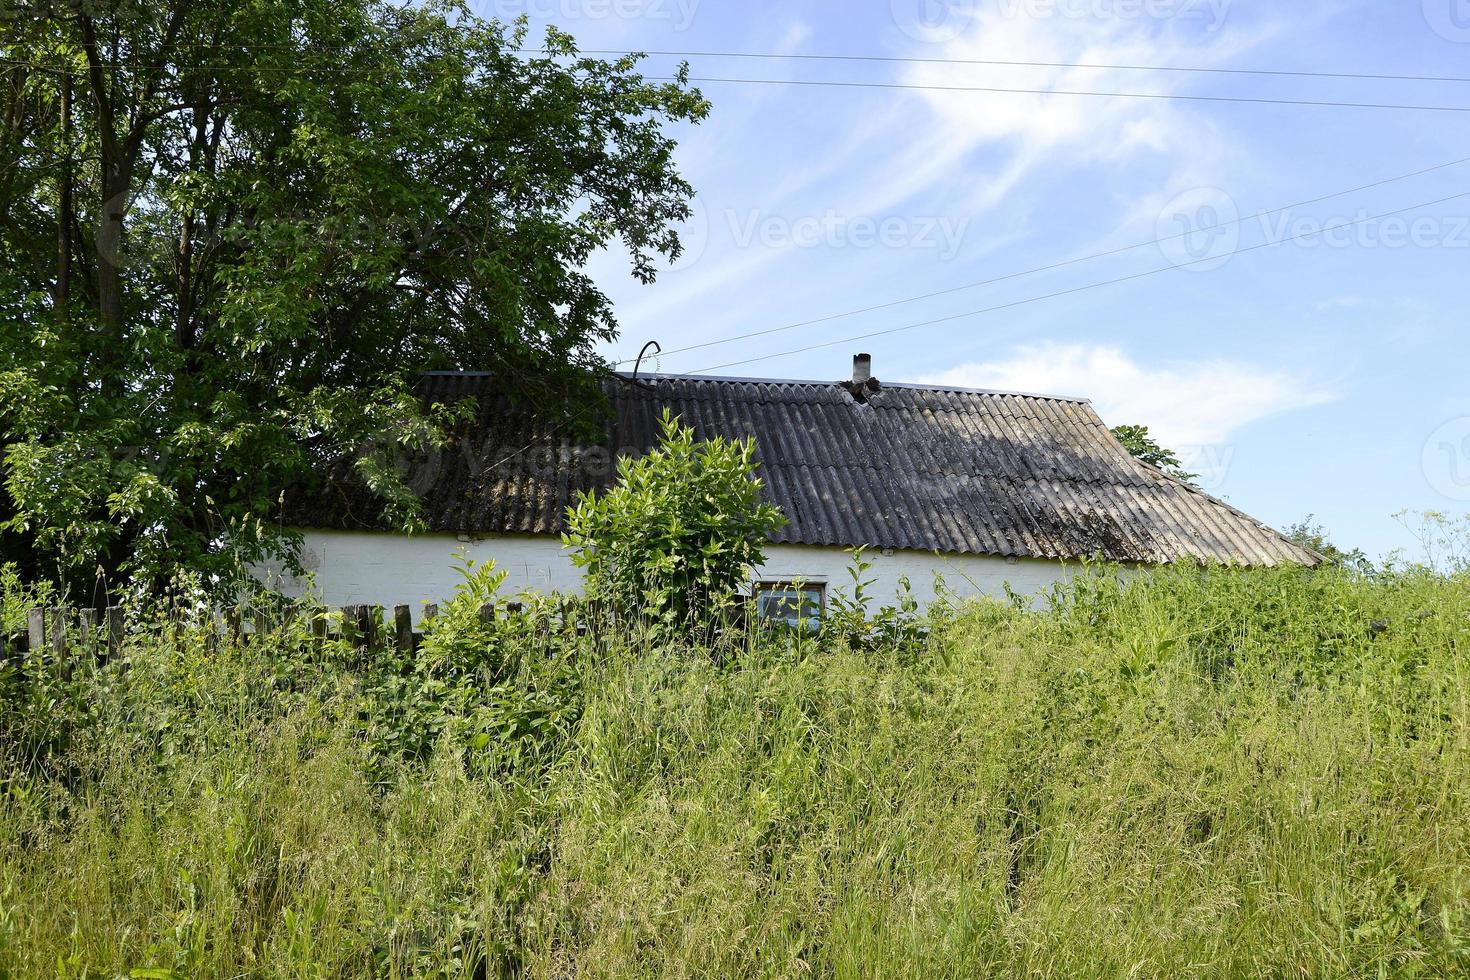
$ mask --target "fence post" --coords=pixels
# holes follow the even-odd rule
[[[70,610],[65,607],[56,607],[50,610],[49,639],[52,648],[58,657],[64,656],[67,651],[68,642],[67,631]]]
[[[479,613],[479,618],[482,623],[488,624],[493,623],[496,615],[494,603],[488,603],[481,606]]]
[[[369,650],[377,648],[380,644],[380,637],[382,618],[381,607],[370,604],[365,604],[358,607],[360,616],[360,626],[363,648]]]
[[[255,627],[255,638],[260,638],[269,633],[273,632],[275,628],[275,618],[272,610],[267,607],[257,607],[254,611],[253,619]]]
[[[46,645],[46,627],[47,623],[46,612],[44,608],[37,607],[27,611],[28,637],[28,647],[31,653],[40,653]]]
[[[63,679],[70,679],[73,666],[68,647],[68,627],[71,610],[66,607],[55,607],[49,611],[47,627],[50,647],[60,668],[60,673]]]
[[[359,629],[360,617],[360,607],[356,605],[341,606],[341,619],[340,636],[342,641],[353,647],[361,646]]]
[[[412,653],[414,649],[414,635],[412,625],[411,608],[402,604],[394,606],[395,641],[398,650],[403,653]]]
[[[437,618],[440,609],[436,603],[424,603],[423,606],[420,631],[414,634],[416,647],[422,642],[423,638],[429,630],[432,621]]]
[[[78,611],[78,633],[79,645],[84,656],[89,656],[93,654],[98,629],[100,625],[99,609],[91,608],[84,608]]]
[[[119,655],[121,651],[124,632],[124,611],[122,606],[108,606],[105,612],[106,622],[106,645],[108,658],[113,658]]]

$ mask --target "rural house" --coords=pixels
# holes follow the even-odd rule
[[[456,551],[507,569],[513,591],[576,591],[581,579],[560,542],[564,516],[577,491],[611,485],[617,455],[644,453],[655,444],[660,414],[667,407],[702,437],[754,437],[766,494],[790,520],[773,538],[751,584],[764,607],[788,609],[796,598],[821,608],[828,590],[848,582],[849,548],[867,545],[878,601],[891,601],[905,575],[920,602],[933,598],[936,575],[956,594],[1036,593],[1071,574],[1076,562],[1093,556],[1134,565],[1193,559],[1256,566],[1317,562],[1316,556],[1250,516],[1135,459],[1119,444],[1086,399],[877,382],[866,355],[857,356],[852,378],[839,382],[616,374],[604,381],[610,410],[603,422],[605,444],[588,446],[561,433],[564,428],[498,396],[492,376],[474,372],[432,373],[422,379],[424,397],[446,403],[475,395],[479,415],[457,432],[450,448],[407,461],[406,479],[423,502],[429,533],[407,536],[382,529],[369,496],[346,480],[290,505],[290,521],[305,530],[304,562],[322,599],[331,604],[436,602],[454,591]]]

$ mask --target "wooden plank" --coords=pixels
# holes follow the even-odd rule
[[[381,607],[370,605],[363,605],[358,607],[360,611],[360,617],[359,621],[362,641],[362,646],[366,649],[375,649],[380,645],[382,620]]]
[[[68,626],[71,610],[64,607],[57,607],[50,610],[50,618],[48,624],[48,639],[52,650],[59,657],[64,657],[68,648]]]
[[[47,619],[45,608],[31,608],[27,613],[28,633],[28,649],[32,652],[39,652],[45,648],[47,633],[46,629]]]
[[[356,605],[341,606],[341,615],[340,636],[343,642],[354,647],[360,646],[360,607]]]
[[[106,625],[106,646],[108,658],[113,658],[120,654],[124,637],[124,611],[122,607],[114,605],[107,608],[105,613]]]
[[[46,630],[49,648],[56,660],[62,679],[70,679],[74,670],[69,648],[69,622],[73,611],[65,607],[56,607],[48,611]]]
[[[255,627],[255,634],[258,638],[275,631],[276,623],[273,611],[268,606],[255,608],[253,619]]]
[[[78,624],[78,638],[80,647],[84,653],[89,654],[93,651],[102,619],[102,611],[92,608],[84,608],[79,611]]]
[[[412,653],[415,645],[410,606],[401,604],[394,607],[395,642],[398,650],[404,653]]]

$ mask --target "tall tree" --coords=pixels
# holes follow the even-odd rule
[[[405,527],[414,521],[413,503],[391,467],[394,448],[438,439],[437,418],[412,396],[412,377],[428,368],[493,370],[508,393],[552,410],[595,395],[596,344],[617,332],[610,301],[583,269],[592,253],[614,244],[628,252],[634,277],[651,282],[660,256],[678,256],[677,222],[688,216],[691,189],[673,167],[671,124],[700,122],[708,106],[686,82],[650,83],[630,57],[609,61],[580,57],[569,37],[554,31],[529,48],[525,25],[482,20],[453,0],[399,7],[380,0],[72,0],[77,5],[0,10],[0,440],[4,451],[3,547],[35,571],[112,584],[190,566],[226,578],[234,567],[289,548],[290,538],[276,523],[280,491],[356,447],[359,470]]]

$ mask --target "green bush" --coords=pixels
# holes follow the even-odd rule
[[[588,594],[607,599],[623,617],[668,626],[684,627],[706,623],[747,584],[750,570],[763,562],[766,539],[786,521],[776,506],[761,500],[753,440],[696,440],[692,429],[681,424],[664,409],[659,447],[641,458],[619,457],[617,484],[599,497],[584,493],[568,512],[565,545],[574,549],[573,563],[585,569]]]

